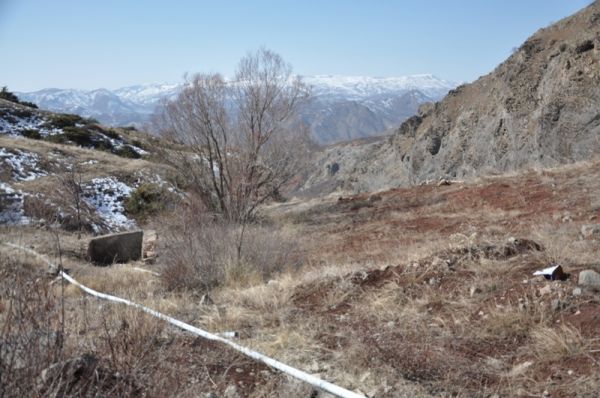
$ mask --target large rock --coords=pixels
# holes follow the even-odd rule
[[[126,232],[106,235],[94,238],[89,242],[87,254],[89,261],[98,264],[108,265],[114,263],[121,263],[140,259],[142,254],[143,231]]]
[[[600,291],[600,275],[598,272],[591,270],[585,270],[580,272],[578,282],[579,285],[598,291]]]

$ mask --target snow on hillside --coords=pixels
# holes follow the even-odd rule
[[[22,132],[28,130],[35,130],[39,133],[41,137],[63,133],[62,129],[47,126],[47,120],[44,119],[34,114],[34,115],[18,117],[13,115],[0,117],[0,134],[5,134],[18,136],[22,135]]]
[[[49,174],[39,166],[40,158],[36,153],[15,149],[10,151],[5,148],[0,148],[0,164],[4,164],[10,169],[13,181],[30,181]]]
[[[95,209],[98,215],[111,230],[124,230],[131,229],[136,227],[136,223],[125,215],[124,202],[127,197],[129,197],[133,189],[126,184],[117,180],[115,177],[105,177],[103,178],[95,178],[85,185],[84,190],[84,200],[87,204]],[[95,226],[96,232],[100,232],[100,226]]]
[[[26,225],[30,223],[30,219],[25,216],[23,207],[24,203],[24,196],[23,192],[14,189],[6,183],[0,182],[0,224],[13,225]]]

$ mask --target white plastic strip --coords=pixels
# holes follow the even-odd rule
[[[123,304],[134,307],[180,328],[207,339],[223,343],[244,354],[271,367],[323,390],[342,398],[366,398],[364,395],[353,392],[321,379],[317,377],[273,359],[250,349],[237,344],[220,336],[215,335],[144,306],[125,299],[96,291],[83,285],[67,274],[61,271],[60,274],[64,279],[89,294],[102,299]],[[25,251],[41,259],[52,268],[59,269],[56,265],[52,263],[43,256],[33,250],[11,243],[5,243],[5,245]]]

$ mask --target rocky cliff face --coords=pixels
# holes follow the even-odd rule
[[[550,166],[592,158],[600,148],[600,3],[597,1],[576,14],[537,32],[503,63],[492,72],[470,84],[453,89],[440,103],[422,105],[418,114],[404,122],[388,141],[369,151],[370,156],[355,161],[347,177],[357,183],[345,187],[360,192],[366,186],[377,189],[444,177],[462,177],[493,172],[502,172],[537,166]],[[330,153],[326,162],[336,162]],[[366,181],[377,181],[376,186]]]
[[[391,142],[399,152],[408,176],[418,180],[448,175],[458,177],[488,171],[504,171],[536,165],[549,166],[590,158],[600,147],[600,12],[600,5],[596,2],[579,13],[556,24],[539,31],[522,45],[511,57],[492,72],[473,83],[455,89],[442,101],[433,106],[423,107],[420,114],[401,126]]]

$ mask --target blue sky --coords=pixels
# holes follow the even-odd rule
[[[100,87],[113,88],[141,83],[180,82],[185,72],[219,72],[231,76],[239,59],[247,52],[263,46],[278,52],[293,65],[295,72],[303,75],[324,74],[391,76],[426,73],[457,82],[470,81],[490,71],[536,30],[573,13],[589,4],[591,0],[482,0],[378,1],[328,0],[281,1],[103,0],[0,0],[0,83],[16,91],[27,91],[50,87],[91,89]]]

